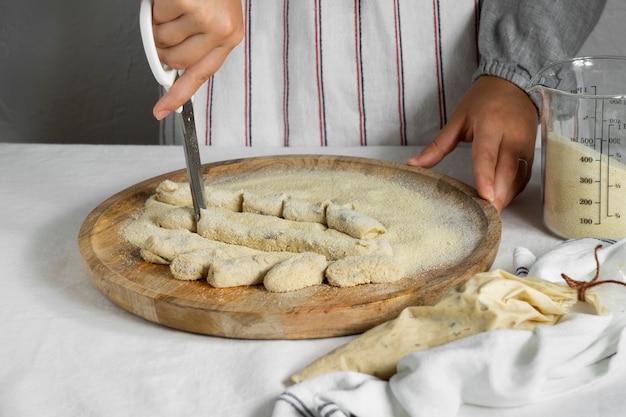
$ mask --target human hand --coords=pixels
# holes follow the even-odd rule
[[[200,86],[219,69],[232,49],[240,43],[243,37],[243,20],[240,0],[154,0],[152,13],[154,39],[161,62],[172,68],[186,70],[175,82],[166,94],[161,97],[152,109],[156,119],[160,120],[180,107],[193,96]]]
[[[472,154],[473,168],[477,190],[480,196],[493,204],[499,212],[510,203],[514,197],[524,189],[531,176],[538,121],[538,113],[535,106],[524,91],[509,81],[493,76],[480,76],[465,94],[451,116],[448,122],[431,143],[422,152],[407,161],[408,165],[430,168],[439,162],[461,142],[472,142]]]

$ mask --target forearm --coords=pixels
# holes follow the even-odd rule
[[[484,75],[494,75],[509,80],[524,90],[533,75],[550,62],[574,56],[595,26],[604,8],[606,0],[484,0],[482,4],[479,37],[480,62],[474,78]]]

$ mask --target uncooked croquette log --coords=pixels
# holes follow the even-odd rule
[[[236,191],[214,187],[205,187],[206,202],[208,207],[218,207],[230,210],[236,212],[242,212],[243,196],[243,190],[238,190]]]
[[[206,201],[208,207],[224,208],[236,212],[246,212],[278,217],[300,222],[313,222],[322,224],[347,234],[358,239],[370,239],[386,232],[386,228],[377,220],[355,210],[349,205],[333,203],[329,201],[319,202],[311,202],[299,199],[292,199],[290,195],[285,193],[266,195],[243,191],[234,191],[212,187],[205,187]],[[192,202],[189,184],[173,182],[165,179],[156,189],[156,196],[158,201],[181,207],[191,207]],[[191,231],[188,225],[183,226]]]
[[[213,249],[206,249],[182,254],[175,257],[170,264],[170,270],[175,279],[186,281],[198,280],[206,277],[210,266],[216,259],[215,250]]]
[[[336,260],[352,255],[386,254],[390,256],[394,254],[388,241],[378,239],[374,240],[356,239],[330,229],[323,231],[305,231],[292,228],[287,220],[279,219],[283,226],[271,225],[249,226],[227,218],[218,210],[206,210],[202,215],[198,225],[198,233],[205,238],[232,244],[245,246],[269,252],[287,251],[292,252],[315,252],[323,255],[329,260]],[[297,224],[302,224],[298,222],[291,222]]]
[[[378,235],[386,232],[385,227],[378,221],[355,210],[336,204],[330,204],[326,209],[326,223],[328,227],[340,231],[358,239],[369,239],[377,237]]]
[[[176,182],[165,180],[159,184],[156,189],[156,197],[158,201],[176,206],[191,206],[193,205],[190,188],[188,183]]]
[[[325,256],[316,253],[308,252],[296,254],[284,261],[274,266],[268,271],[263,280],[264,287],[271,292],[284,292],[293,291],[312,286],[322,284],[324,277],[324,272],[327,266],[327,262]]]
[[[282,217],[283,213],[283,206],[285,201],[289,199],[289,195],[285,193],[269,195],[256,194],[248,192],[244,192],[243,195],[242,211],[246,212],[279,217]]]
[[[143,249],[140,249],[140,256],[147,262],[155,264],[168,265],[170,264],[170,261],[145,249],[141,248]]]
[[[277,264],[286,260],[295,254],[285,252],[280,253],[269,253],[246,256],[235,258],[217,259],[212,262],[208,270],[207,278],[207,282],[211,285],[217,288],[223,288],[239,286],[247,286],[261,284],[266,273]]]
[[[305,368],[301,374],[291,377],[296,382],[333,371],[355,371],[387,379],[395,373],[397,364],[401,358],[412,352],[421,351],[488,330],[510,328],[530,331],[540,324],[549,325],[556,324],[562,316],[568,312],[577,301],[577,292],[566,285],[529,278],[520,278],[501,270],[497,270],[476,275],[459,288],[450,290],[433,306],[417,306],[405,308],[396,319],[374,327],[355,339],[313,362]]]
[[[214,247],[177,255],[172,261],[170,267],[173,276],[180,280],[196,280],[206,278],[211,264],[219,260],[243,257],[244,256],[251,256],[264,253],[260,251],[245,247],[217,242],[211,241],[215,244]]]
[[[293,221],[274,216],[271,216],[248,212],[234,212],[227,209],[215,207],[208,207],[206,216],[220,216],[226,219],[246,227],[258,227],[262,226],[280,229],[285,228],[307,231],[321,231],[328,230],[326,226],[318,223]],[[204,210],[202,213],[204,217]]]
[[[312,222],[326,225],[326,208],[330,203],[330,201],[316,202],[312,202],[305,200],[294,198],[290,198],[285,201],[283,207],[283,218],[290,220],[302,222]]]
[[[157,186],[155,195],[158,201],[172,205],[182,207],[191,207],[193,203],[189,183],[185,182],[174,182],[169,180],[165,180]],[[205,186],[205,191],[206,205],[212,207],[219,207],[238,212],[242,211],[243,191],[240,190],[236,191],[214,187],[209,187]]]
[[[330,285],[341,287],[347,287],[371,283],[387,283],[397,281],[403,277],[403,271],[397,263],[394,257],[382,255],[373,255],[369,256],[349,256],[331,263],[326,270],[325,275]]]
[[[171,261],[177,256],[183,253],[188,253],[203,249],[208,249],[217,247],[220,243],[209,240],[187,230],[183,229],[176,229],[174,230],[169,230],[170,233],[164,234],[153,235],[147,238],[142,248],[166,260]]]
[[[167,229],[184,229],[192,232],[196,232],[196,222],[193,208],[189,207],[180,207],[176,206],[169,210],[165,210],[156,217],[156,224],[160,227]]]
[[[156,219],[161,212],[173,209],[172,205],[157,201],[155,194],[146,200],[145,208],[142,214],[124,227],[123,232],[124,238],[131,243],[139,248],[145,248],[145,242],[150,236],[157,235],[168,235],[172,233],[171,231],[160,227],[156,224]]]

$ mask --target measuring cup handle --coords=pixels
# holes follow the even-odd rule
[[[140,31],[145,53],[151,70],[157,82],[167,90],[172,86],[178,74],[176,70],[163,65],[158,56],[154,39],[152,24],[152,0],[142,0],[140,8]]]

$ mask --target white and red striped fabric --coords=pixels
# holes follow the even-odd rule
[[[196,94],[194,105],[200,145],[227,146],[330,146],[416,145],[429,143],[443,125],[456,104],[471,82],[471,78],[478,64],[477,40],[479,9],[478,0],[242,0],[245,31],[244,41],[232,51],[223,66]],[[161,140],[164,145],[181,143],[181,134],[175,118],[170,116],[161,124]]]

